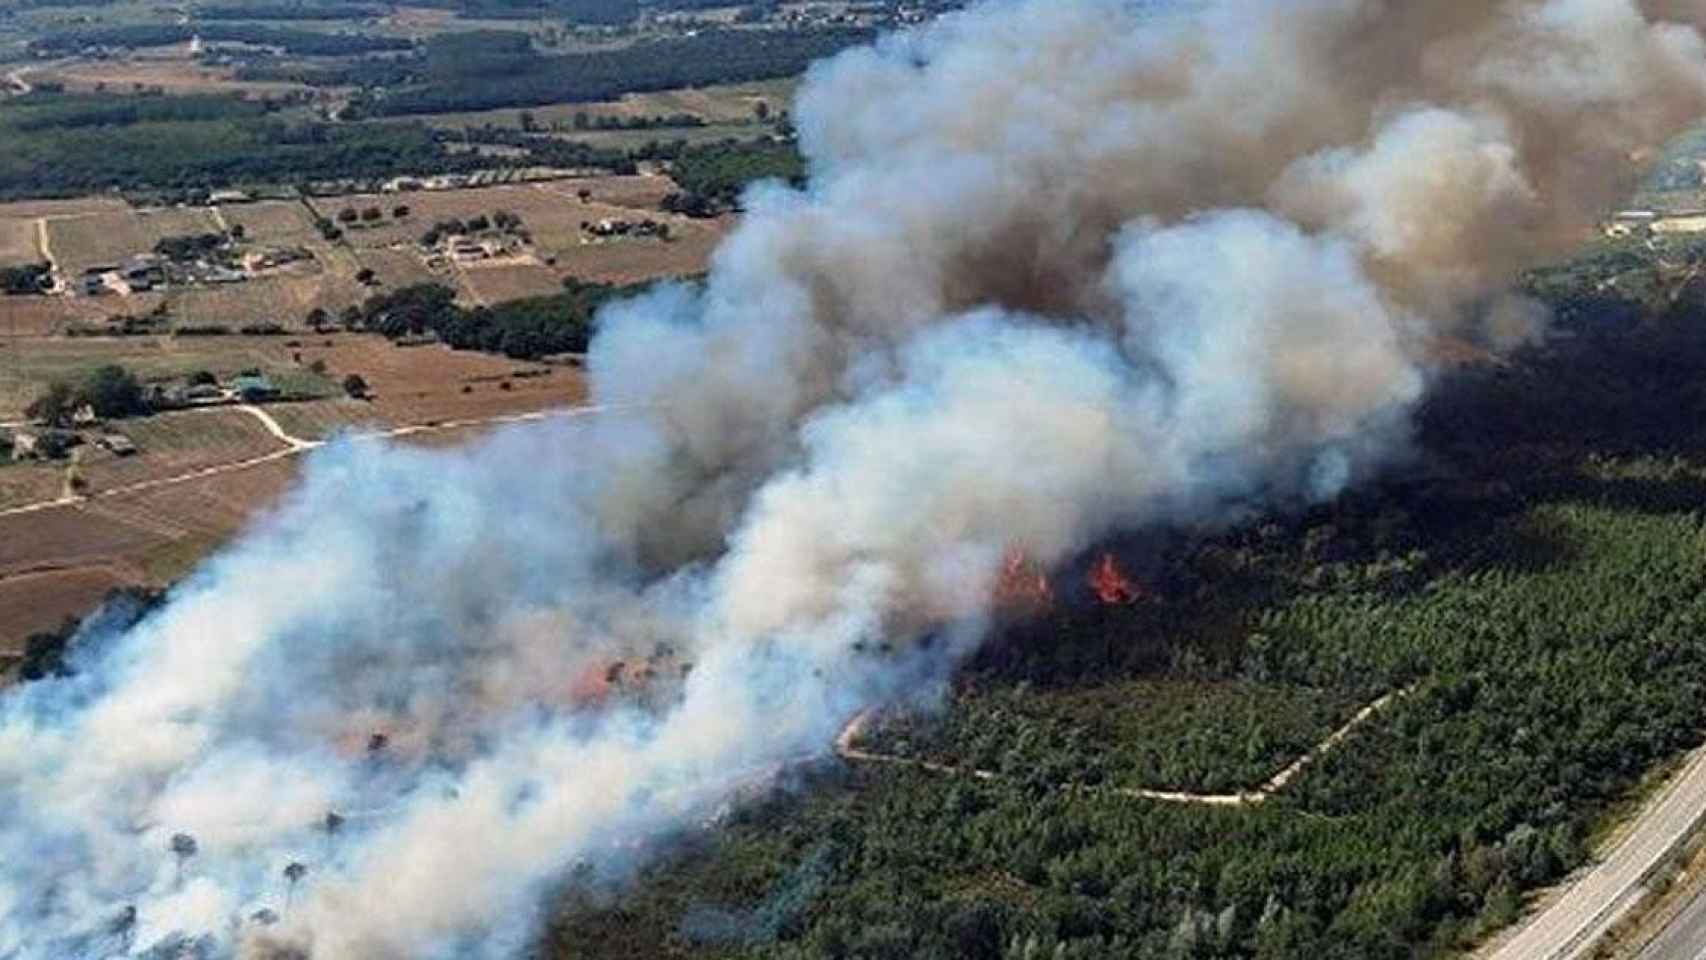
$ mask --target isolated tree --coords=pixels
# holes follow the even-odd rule
[[[64,426],[69,423],[75,408],[75,392],[70,385],[61,381],[51,382],[46,390],[27,406],[25,412],[31,419],[50,426]]]
[[[592,190],[587,187],[581,187],[577,192],[578,198],[584,203],[590,202],[593,196]]]
[[[376,278],[375,272],[370,268],[364,268],[355,274],[355,280],[364,285],[369,285],[373,284]]]
[[[761,123],[767,121],[770,116],[770,109],[768,103],[763,100],[758,100],[753,107],[753,112],[756,119]]]
[[[392,214],[395,219],[402,219],[407,217],[412,213],[411,209],[408,205],[400,204],[393,207]]]
[[[306,318],[307,325],[317,333],[330,324],[331,318],[327,310],[322,307],[316,307],[309,312]]]
[[[146,397],[140,382],[133,373],[118,365],[105,365],[92,373],[84,384],[77,400],[90,406],[98,417],[118,417],[142,414],[148,412]]]
[[[352,398],[363,399],[367,396],[369,388],[364,378],[354,372],[344,378],[342,386],[346,394]]]
[[[368,223],[372,223],[383,219],[383,211],[377,206],[370,206],[361,211],[360,217],[363,222]]]
[[[197,841],[190,835],[186,833],[176,833],[170,838],[169,850],[177,858],[177,879],[181,883],[184,867],[188,860],[196,855],[198,851]]]
[[[231,226],[228,232],[231,239],[237,241],[245,240],[246,234],[246,228],[241,224],[236,224]]]
[[[353,207],[346,207],[337,213],[337,220],[342,223],[348,224],[353,223],[359,219],[360,215]]]
[[[299,861],[292,861],[283,869],[283,875],[287,882],[287,896],[286,907],[289,908],[293,902],[294,891],[298,883],[308,872],[307,866]]]

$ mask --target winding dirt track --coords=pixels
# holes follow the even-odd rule
[[[1259,805],[1275,795],[1287,785],[1309,764],[1332,750],[1360,726],[1410,692],[1412,687],[1389,693],[1366,705],[1337,730],[1258,787],[1250,791],[1233,794],[1201,794],[1133,788],[1106,788],[1103,792],[1138,800],[1230,807]],[[835,741],[835,752],[846,761],[907,766],[947,775],[969,776],[981,780],[1000,780],[1002,775],[994,771],[963,767],[860,750],[853,745],[875,716],[876,710],[867,710],[854,717],[843,729]]]

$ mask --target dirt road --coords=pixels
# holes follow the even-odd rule
[[[1110,788],[1106,792],[1133,799],[1214,806],[1241,806],[1261,804],[1276,794],[1295,778],[1307,765],[1332,750],[1360,726],[1410,692],[1411,688],[1387,694],[1363,707],[1341,727],[1254,790],[1235,794],[1201,794],[1133,788]],[[1002,775],[994,771],[963,767],[860,750],[853,744],[873,720],[873,711],[865,711],[852,719],[835,740],[835,752],[846,761],[910,766],[936,773],[967,776],[984,780],[999,780]]]

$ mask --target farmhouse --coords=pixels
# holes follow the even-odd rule
[[[12,434],[12,454],[14,460],[21,460],[37,458],[40,439],[40,435],[32,432],[22,431],[17,431]]]

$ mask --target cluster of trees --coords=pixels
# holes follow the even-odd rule
[[[0,292],[9,295],[25,295],[42,293],[50,287],[52,282],[51,265],[46,263],[34,263],[0,267]]]
[[[181,263],[194,261],[206,258],[226,245],[230,238],[228,234],[210,232],[201,234],[164,237],[155,244],[154,252],[172,261]]]
[[[96,610],[82,620],[69,618],[57,629],[34,633],[26,639],[23,657],[15,668],[17,677],[26,682],[74,675],[75,641],[83,637],[101,637],[129,629],[164,601],[164,592],[140,587],[121,587],[110,590]]]
[[[758,80],[797,74],[813,61],[873,38],[865,29],[840,28],[792,31],[709,30],[694,36],[648,41],[617,49],[550,56],[535,53],[525,34],[452,34],[428,42],[423,56],[405,65],[368,60],[376,74],[369,78],[342,73],[337,79],[390,87],[383,97],[356,101],[350,114],[375,116],[464,111],[610,99],[625,93]]]
[[[226,97],[143,97],[118,99],[37,95],[0,105],[0,198],[63,195],[111,189],[196,193],[237,183],[292,182],[302,179],[379,178],[427,170],[450,171],[473,169],[489,161],[470,155],[450,155],[427,127],[416,123],[334,124],[289,121],[254,104]]]
[[[70,426],[76,411],[88,405],[99,418],[115,418],[146,414],[151,408],[141,383],[133,373],[119,365],[106,365],[95,369],[76,385],[63,381],[53,381],[26,409],[27,416],[52,427]]]
[[[490,231],[527,237],[523,219],[519,215],[509,211],[498,210],[489,215],[479,214],[467,219],[452,218],[436,221],[421,235],[420,244],[429,247],[434,246],[445,236],[480,234]]]
[[[454,348],[498,353],[517,359],[534,359],[551,354],[584,352],[593,332],[593,318],[597,309],[609,300],[636,292],[638,288],[580,282],[569,278],[562,294],[507,302],[488,307],[465,309],[455,303],[455,291],[438,284],[415,285],[372,297],[363,304],[350,324],[397,340],[430,334]]]
[[[231,20],[312,21],[360,20],[383,16],[387,8],[375,4],[332,2],[318,2],[306,3],[298,1],[232,5],[217,4],[197,6],[193,11],[194,18],[203,21]]]
[[[31,50],[46,55],[61,55],[78,52],[88,47],[114,47],[137,48],[188,43],[194,36],[210,42],[237,42],[260,46],[277,47],[290,54],[304,56],[351,56],[370,53],[407,51],[414,47],[410,40],[373,34],[331,33],[266,26],[257,24],[215,22],[196,24],[136,24],[81,26],[46,33],[31,42]]]
[[[740,194],[747,184],[760,179],[779,179],[796,186],[803,185],[806,178],[805,163],[794,142],[764,139],[741,143],[735,142],[654,152],[670,158],[671,176],[683,189],[665,197],[661,205],[666,211],[699,217],[714,216],[737,205]]]
[[[534,19],[549,16],[562,17],[577,23],[591,25],[620,25],[632,23],[639,15],[639,0],[441,0],[427,5],[451,6],[465,17],[495,19]]]

